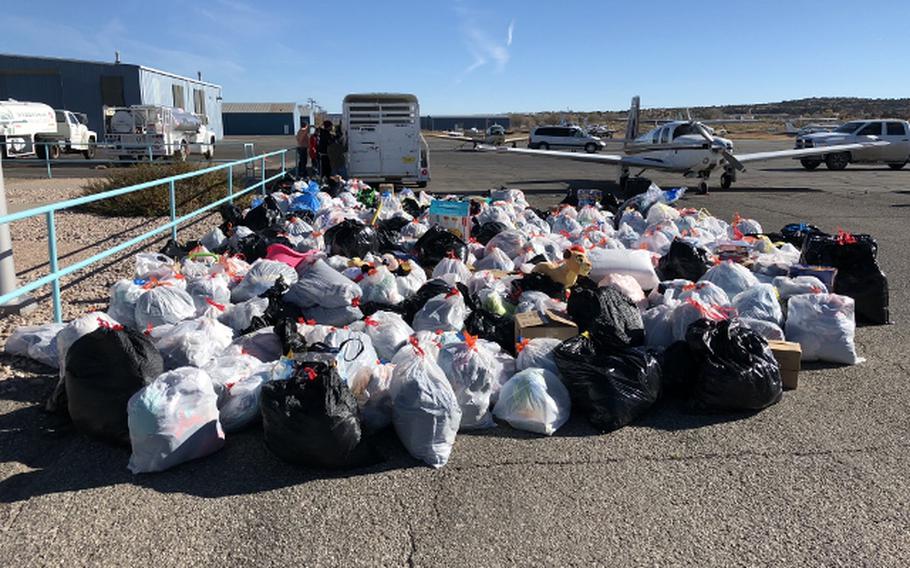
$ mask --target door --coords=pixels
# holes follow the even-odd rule
[[[361,177],[367,174],[378,174],[381,170],[380,139],[377,125],[362,125],[358,126],[350,126],[348,132],[348,167],[349,175],[353,177]]]
[[[380,137],[381,147],[381,159],[382,171],[384,175],[394,177],[416,176],[419,168],[419,144],[417,138],[417,131],[413,124],[405,123],[397,124],[382,124]]]
[[[872,121],[863,126],[860,130],[856,132],[856,142],[862,143],[872,141],[874,136],[877,139],[881,138],[883,133],[883,123],[879,121]],[[852,152],[853,161],[862,162],[884,161],[883,147],[872,147],[866,148]]]
[[[907,132],[907,125],[902,121],[886,121],[885,126],[884,133],[881,137],[883,141],[889,142],[889,145],[881,148],[880,152],[883,157],[884,161],[895,163],[905,163],[910,155],[910,133]]]

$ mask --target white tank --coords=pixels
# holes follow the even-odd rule
[[[0,133],[9,134],[15,133],[26,134],[53,134],[57,132],[56,116],[54,110],[46,104],[33,102],[21,102],[13,100],[0,101]]]
[[[174,129],[183,132],[198,132],[202,125],[202,123],[200,119],[194,115],[181,109],[173,108],[172,113],[174,120]]]

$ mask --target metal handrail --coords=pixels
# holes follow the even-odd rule
[[[51,283],[54,308],[54,320],[62,323],[62,311],[60,282],[61,278],[142,242],[171,228],[171,237],[176,240],[178,225],[258,188],[265,194],[266,184],[283,176],[286,172],[286,148],[257,156],[143,183],[41,206],[0,217],[0,225],[42,215],[46,216],[50,273],[18,288],[6,294],[0,295],[0,305],[4,304]],[[143,190],[159,187],[167,184],[169,191],[170,221],[151,230],[66,267],[59,269],[56,236],[56,212]],[[176,217],[176,203],[175,184],[179,181],[221,170],[227,170],[227,196],[180,217]],[[233,191],[233,167],[256,163],[260,164],[261,174],[260,180],[238,192]],[[279,173],[266,178],[266,159],[281,155],[281,169]]]

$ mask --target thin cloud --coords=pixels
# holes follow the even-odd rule
[[[462,21],[461,26],[462,38],[472,58],[471,63],[465,67],[454,81],[459,84],[465,77],[489,64],[493,65],[496,72],[503,72],[511,58],[510,49],[513,42],[514,32],[514,19],[510,22],[507,28],[506,40],[503,45],[502,40],[497,41],[482,27],[478,23],[482,15],[470,11],[461,6],[456,4],[456,12]]]
[[[507,46],[511,46],[513,41],[513,35],[515,22],[514,18],[510,23],[507,30],[507,40],[506,44]]]

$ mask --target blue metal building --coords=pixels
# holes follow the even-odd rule
[[[466,130],[473,128],[480,130],[485,130],[490,127],[497,124],[507,129],[511,128],[511,121],[509,116],[505,115],[430,115],[426,116],[421,116],[421,130],[439,131]]]
[[[209,128],[220,141],[223,135],[221,107],[222,103],[221,86],[134,64],[97,62],[67,59],[0,54],[0,100],[11,99],[45,103],[56,109],[65,109],[84,113],[88,116],[90,128],[101,134],[104,129],[103,107],[145,104],[178,107],[207,117]]]
[[[223,103],[222,114],[225,135],[294,135],[301,124],[301,113],[299,105],[295,103]]]

